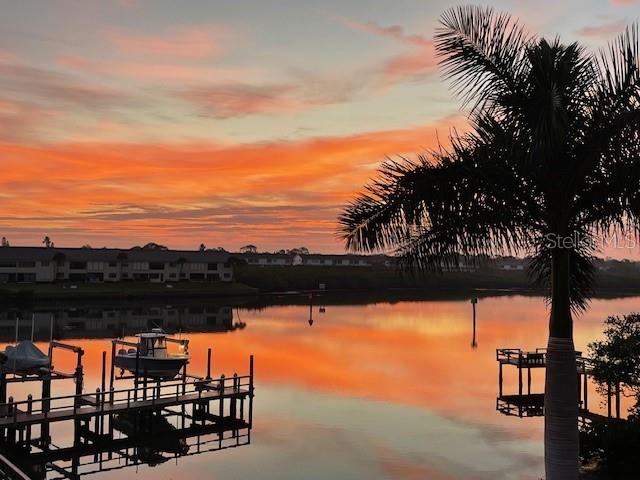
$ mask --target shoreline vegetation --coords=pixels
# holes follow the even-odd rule
[[[271,296],[306,293],[321,293],[327,295],[337,295],[341,294],[405,298],[462,297],[505,294],[542,295],[544,290],[531,287],[525,271],[519,270],[511,271],[492,268],[482,268],[475,271],[435,273],[414,276],[400,273],[393,268],[377,267],[327,267],[307,266],[283,267],[279,266],[263,267],[241,265],[236,267],[234,283],[209,283],[183,282],[170,284],[141,282],[89,283],[7,284],[0,286],[0,303],[8,304],[47,300],[66,300],[170,298],[227,298]],[[597,271],[594,292],[596,297],[615,297],[640,295],[640,271],[630,269],[618,271]]]

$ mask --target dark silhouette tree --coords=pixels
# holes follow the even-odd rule
[[[308,249],[308,248],[303,246],[303,247],[294,248],[286,251],[288,252],[286,253],[293,255],[299,254],[300,255],[307,255],[310,253]]]
[[[248,244],[250,245],[246,245],[240,248],[240,252],[243,253],[257,253],[257,247],[254,245]]]
[[[199,251],[202,252],[206,251],[206,247],[204,243],[201,243],[199,247]]]
[[[479,7],[461,7],[444,12],[434,40],[444,74],[453,81],[453,87],[469,108],[470,132],[450,135],[451,145],[411,160],[386,161],[381,167],[379,178],[342,213],[339,222],[349,251],[395,251],[405,268],[423,270],[457,267],[460,256],[532,254],[529,270],[532,281],[546,286],[551,299],[545,392],[545,458],[546,480],[572,480],[578,477],[577,383],[572,314],[586,307],[594,278],[593,261],[597,237],[631,233],[637,237],[640,229],[640,87],[638,25],[629,28],[597,56],[588,53],[579,45],[530,36],[510,16]]]
[[[46,248],[51,248],[52,246],[52,242],[49,236],[45,236],[42,243],[44,244]]]

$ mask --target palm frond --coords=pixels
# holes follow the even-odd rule
[[[436,51],[445,76],[451,80],[454,91],[461,96],[466,105],[474,101],[473,110],[486,106],[502,96],[515,95],[520,97],[522,87],[521,78],[528,65],[525,60],[526,48],[534,39],[509,14],[497,13],[492,9],[473,6],[463,6],[448,10],[441,16],[440,25],[436,32],[435,39]]]

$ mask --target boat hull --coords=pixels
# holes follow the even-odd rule
[[[143,377],[156,378],[165,380],[175,378],[176,376],[188,361],[188,357],[173,357],[161,358],[140,356],[137,367],[138,369],[138,376]],[[136,373],[136,355],[116,355],[114,362],[116,367],[130,372],[135,375]]]

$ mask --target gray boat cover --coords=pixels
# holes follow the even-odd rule
[[[2,359],[1,369],[5,372],[11,372],[24,373],[34,371],[43,367],[49,367],[49,357],[44,353],[29,340],[19,342],[16,346],[10,345],[5,348],[1,355]]]

